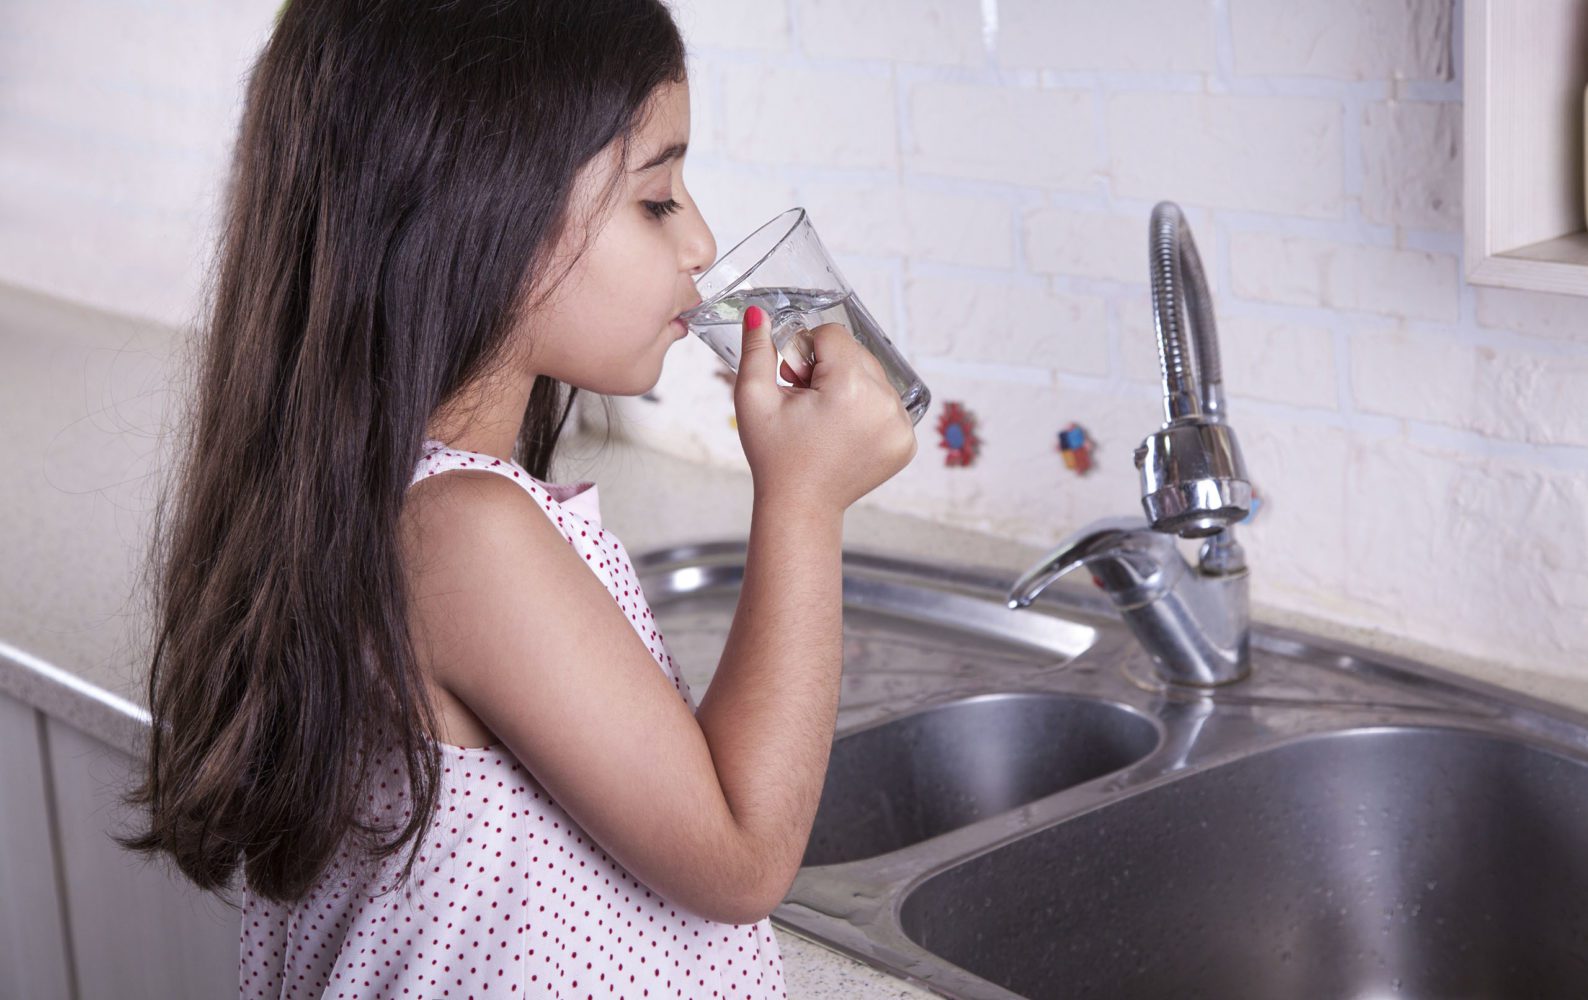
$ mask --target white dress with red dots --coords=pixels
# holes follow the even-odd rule
[[[345,849],[305,898],[292,907],[255,896],[243,881],[239,998],[418,998],[523,997],[786,998],[781,955],[769,917],[748,925],[715,922],[675,906],[641,883],[592,841],[502,744],[470,748],[435,741],[442,752],[443,770],[434,822],[420,847],[408,887],[388,891],[406,858],[406,849],[377,864]],[[601,526],[595,482],[546,483],[513,462],[428,441],[412,482],[453,469],[487,469],[519,481],[606,586],[692,712],[696,707],[689,687],[674,664],[621,542]],[[406,816],[406,782],[394,753],[375,774],[392,774],[368,795],[366,819],[397,827]]]

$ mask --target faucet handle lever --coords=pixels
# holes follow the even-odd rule
[[[1131,590],[1149,581],[1166,567],[1182,561],[1171,536],[1151,529],[1143,517],[1127,516],[1098,519],[1063,539],[1055,549],[1024,573],[1011,587],[1006,602],[1010,610],[1026,607],[1053,581],[1082,565],[1094,565],[1104,587],[1115,594]]]

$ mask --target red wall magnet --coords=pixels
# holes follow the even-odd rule
[[[974,431],[975,417],[956,401],[946,403],[938,419],[936,427],[940,435],[939,446],[946,449],[944,466],[966,466],[974,461],[980,443]]]

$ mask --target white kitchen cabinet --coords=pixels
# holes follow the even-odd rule
[[[43,716],[32,707],[0,693],[0,998],[66,997],[71,995],[67,937],[56,877],[57,870],[46,769],[43,758]]]
[[[161,866],[122,849],[110,836],[130,831],[132,814],[118,799],[133,783],[133,757],[18,700],[0,694],[0,846],[0,927],[5,935],[0,972],[0,997],[126,1000],[231,996],[236,990],[239,914],[217,897],[199,891]]]
[[[1463,140],[1465,260],[1467,279],[1473,283],[1588,296],[1588,233],[1584,215],[1584,88],[1588,81],[1588,0],[1468,0],[1465,6],[1463,68]]]

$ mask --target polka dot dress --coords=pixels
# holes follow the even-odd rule
[[[769,918],[750,924],[720,924],[675,906],[630,875],[573,821],[502,744],[465,748],[437,741],[444,762],[435,821],[422,839],[409,885],[393,890],[405,851],[376,864],[345,848],[306,898],[289,907],[255,896],[243,882],[239,997],[418,998],[525,997],[786,998],[782,960]],[[611,592],[691,711],[697,707],[650,612],[627,553],[616,537],[601,528],[595,483],[555,484],[535,479],[516,463],[428,441],[412,482],[452,469],[488,469],[519,481]],[[408,816],[406,778],[394,753],[376,762],[376,781],[364,805],[366,820],[394,826]]]

